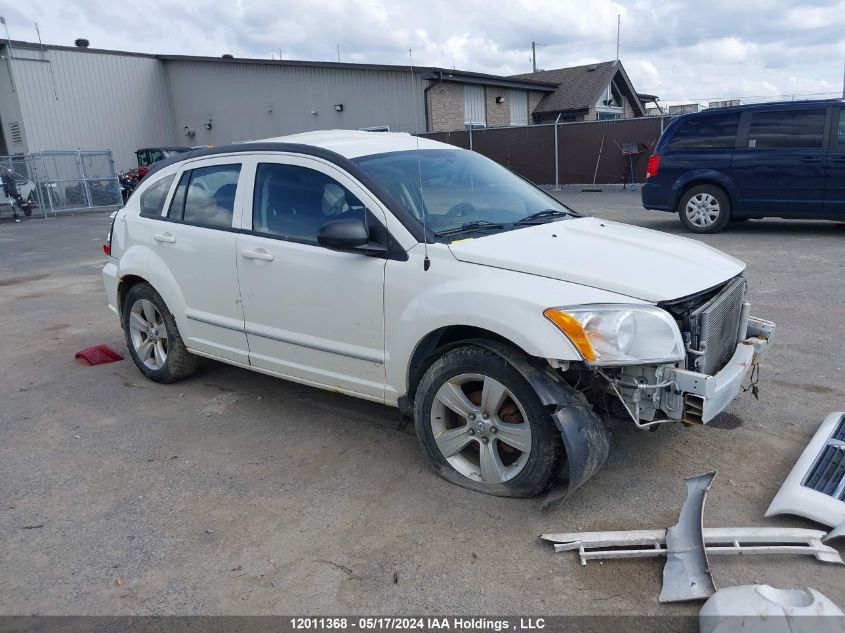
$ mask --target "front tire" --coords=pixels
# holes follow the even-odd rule
[[[431,365],[421,380],[415,399],[415,424],[421,447],[437,473],[452,483],[487,494],[510,497],[532,497],[547,488],[553,477],[563,450],[561,438],[549,413],[525,378],[496,353],[478,346],[467,345],[449,350]]]
[[[140,371],[151,380],[162,383],[172,383],[191,376],[197,370],[199,358],[187,351],[179,332],[175,320],[160,295],[146,281],[135,285],[129,290],[124,301],[122,315],[124,333],[131,357]]]
[[[683,195],[679,203],[678,211],[681,222],[687,230],[695,233],[706,234],[716,233],[724,229],[731,220],[731,204],[728,195],[720,188],[713,185],[700,185],[691,188]]]

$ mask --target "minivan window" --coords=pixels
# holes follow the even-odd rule
[[[140,196],[140,215],[150,217],[159,217],[162,212],[167,194],[175,177],[175,173],[162,178],[148,187]]]
[[[837,130],[837,147],[841,148],[845,148],[845,108],[841,108],[839,114],[839,120]]]
[[[734,147],[736,134],[740,117],[740,112],[709,115],[691,118],[682,124],[674,134],[669,144],[669,150],[696,149],[722,149]]]
[[[232,227],[232,221],[237,184],[241,166],[237,164],[204,167],[184,172],[179,182],[170,207],[168,217],[201,226],[228,228]]]
[[[345,187],[324,173],[301,166],[270,163],[260,163],[257,167],[253,208],[253,232],[279,236],[297,242],[316,245],[318,231],[327,221],[345,218],[358,218],[365,221],[365,205]]]
[[[804,149],[819,148],[823,147],[823,137],[826,113],[825,109],[805,109],[801,110],[784,110],[754,111],[751,116],[748,140],[748,148],[771,149],[800,148]]]

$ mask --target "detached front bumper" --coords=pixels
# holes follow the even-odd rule
[[[675,383],[676,395],[681,396],[683,405],[682,421],[691,423],[706,424],[725,409],[741,390],[744,378],[766,353],[774,338],[775,326],[773,322],[753,317],[749,317],[744,341],[738,344],[730,360],[719,372],[712,376],[678,368],[671,368],[666,371],[664,379]]]

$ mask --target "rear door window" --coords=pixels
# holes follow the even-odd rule
[[[826,109],[801,109],[803,110],[756,111],[752,113],[748,138],[748,147],[762,149],[815,149],[822,148],[824,143],[824,132],[826,113]]]
[[[706,149],[720,149],[733,148],[735,144],[735,139],[740,117],[740,112],[727,113],[697,117],[689,119],[679,127],[669,144],[669,150]]]
[[[169,175],[162,178],[148,187],[140,196],[140,215],[147,217],[160,217],[164,206],[165,200],[169,191],[175,175]]]
[[[219,228],[231,228],[238,180],[241,168],[240,164],[203,167],[184,172],[181,177],[171,204],[168,217],[195,225]]]

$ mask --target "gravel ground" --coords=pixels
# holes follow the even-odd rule
[[[106,308],[99,275],[103,260],[99,247],[109,225],[107,214],[0,224],[0,304],[4,321],[0,355],[5,377],[0,386],[0,561],[0,614],[281,614],[302,613],[459,614],[696,614],[700,604],[658,604],[663,561],[648,559],[579,564],[575,554],[555,554],[536,538],[541,532],[662,527],[673,525],[685,494],[683,477],[714,469],[720,470],[707,502],[706,526],[817,526],[795,517],[762,518],[768,503],[825,414],[845,407],[843,306],[845,302],[845,228],[828,222],[751,221],[702,240],[746,261],[754,313],[778,322],[777,342],[762,369],[760,401],[744,393],[712,428],[667,427],[651,433],[616,424],[610,458],[605,468],[562,507],[541,513],[538,500],[501,499],[466,491],[437,478],[426,465],[413,433],[396,431],[396,410],[210,362],[187,382],[166,386],[146,381],[129,360],[90,368],[73,360],[76,350],[100,342],[126,353],[118,321]],[[781,587],[810,585],[845,607],[843,569],[801,556],[720,557],[711,562],[717,586],[762,582]],[[576,209],[609,219],[681,234],[676,216],[641,210],[638,193],[617,190],[600,193],[562,192],[559,196]]]

